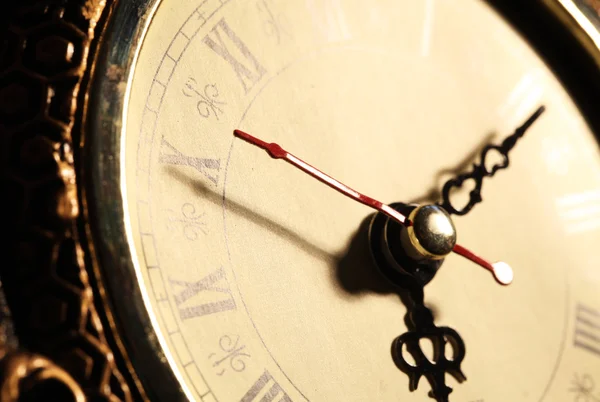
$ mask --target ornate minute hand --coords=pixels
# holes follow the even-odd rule
[[[377,210],[399,223],[407,227],[411,226],[412,222],[403,215],[388,205],[360,193],[347,186],[288,152],[276,143],[268,143],[257,138],[240,130],[234,130],[234,135],[239,138],[266,151],[274,159],[282,159],[341,193],[361,203]],[[490,263],[462,246],[456,244],[452,251],[466,258],[491,272],[498,283],[503,285],[507,285],[511,283],[513,279],[513,272],[510,266],[503,262]]]
[[[467,214],[476,204],[482,201],[481,192],[484,177],[492,177],[499,170],[507,168],[509,164],[508,154],[517,142],[541,115],[545,110],[545,106],[540,106],[524,124],[519,127],[499,145],[488,145],[482,150],[479,164],[474,164],[473,169],[469,172],[461,174],[447,181],[443,187],[442,192],[443,201],[439,204],[450,214],[463,215]],[[450,200],[450,192],[454,187],[460,188],[465,181],[473,178],[476,184],[474,189],[470,192],[469,201],[462,209],[458,209],[453,206]],[[502,162],[493,166],[489,171],[486,166],[486,158],[488,153],[493,150],[499,152],[503,158]]]

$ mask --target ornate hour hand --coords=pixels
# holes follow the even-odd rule
[[[423,304],[423,289],[417,288],[410,292],[408,296],[410,300],[407,306],[409,331],[396,338],[392,345],[392,357],[397,367],[409,377],[409,391],[417,390],[421,376],[425,376],[430,384],[431,388],[429,396],[439,402],[448,402],[452,388],[446,385],[445,378],[446,373],[452,375],[460,384],[467,379],[460,368],[466,352],[465,345],[458,332],[449,327],[437,327],[434,323],[432,312]],[[426,356],[421,346],[421,339],[428,339],[433,346],[433,355],[431,359]],[[408,362],[403,353],[403,346],[412,357],[414,361],[414,365]],[[449,346],[452,350],[450,359],[447,357],[446,350]]]
[[[478,203],[482,201],[481,192],[484,178],[493,176],[499,170],[509,167],[509,160],[508,155],[518,141],[540,116],[545,110],[545,106],[540,106],[529,118],[499,145],[488,145],[482,150],[479,164],[474,164],[471,171],[460,175],[447,181],[444,185],[442,191],[442,201],[440,204],[448,213],[459,215],[465,215]],[[453,206],[450,200],[450,193],[453,188],[460,188],[464,182],[471,179],[475,181],[475,188],[470,192],[468,203],[460,209]],[[502,162],[494,165],[489,170],[486,166],[486,159],[492,150],[499,152],[503,159]]]
[[[432,237],[435,243],[439,237],[437,233],[433,236],[426,236],[431,234],[428,224],[433,221],[425,216],[423,225],[413,226],[413,222],[395,209],[390,206],[358,192],[345,185],[288,152],[276,143],[268,143],[240,130],[234,130],[234,135],[249,143],[265,150],[273,159],[282,159],[341,193],[382,213],[405,227],[411,227],[418,236],[418,232],[425,232],[426,237]],[[498,283],[506,286],[513,281],[513,272],[509,265],[503,262],[490,263],[464,247],[454,243],[456,240],[455,235],[446,254],[451,251],[466,258],[491,272]],[[449,218],[443,225],[435,225],[439,227],[443,226],[444,230],[450,226],[453,232],[454,228]],[[439,222],[438,216],[433,220],[434,224]],[[444,256],[431,256],[433,260]]]

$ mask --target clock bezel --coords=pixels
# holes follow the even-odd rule
[[[121,331],[121,337],[128,350],[128,355],[134,368],[138,372],[151,399],[158,400],[186,401],[191,398],[191,393],[185,390],[174,363],[170,364],[171,357],[168,348],[149,305],[138,283],[141,279],[137,275],[126,231],[124,198],[122,194],[124,187],[124,176],[121,170],[122,157],[121,147],[127,113],[127,101],[138,55],[145,36],[155,12],[162,0],[137,0],[130,2],[118,2],[104,34],[103,45],[98,54],[93,85],[90,92],[90,110],[95,111],[88,116],[88,132],[83,151],[82,176],[87,177],[82,188],[83,208],[88,236],[94,240],[90,253],[94,254],[93,264],[102,269],[102,284],[107,288],[113,314]],[[103,200],[118,200],[111,206]]]

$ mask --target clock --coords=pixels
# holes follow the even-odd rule
[[[596,249],[600,236],[600,119],[600,4],[593,0],[548,0],[523,4],[494,1],[217,0],[47,1],[4,4],[0,48],[0,114],[3,259],[0,268],[0,400],[5,401],[400,401],[600,401],[600,301]]]

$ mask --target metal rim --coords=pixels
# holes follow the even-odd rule
[[[91,240],[94,263],[99,264],[103,284],[107,291],[109,303],[123,343],[127,349],[132,364],[152,400],[184,401],[188,399],[176,374],[169,363],[170,357],[152,313],[147,307],[144,295],[138,283],[138,278],[128,243],[124,218],[126,209],[122,192],[123,185],[121,167],[121,142],[124,132],[128,96],[139,51],[152,18],[161,0],[134,0],[136,1],[118,2],[105,31],[94,74],[87,119],[87,137],[84,144],[80,175],[83,179],[83,211],[85,215],[86,229]]]

